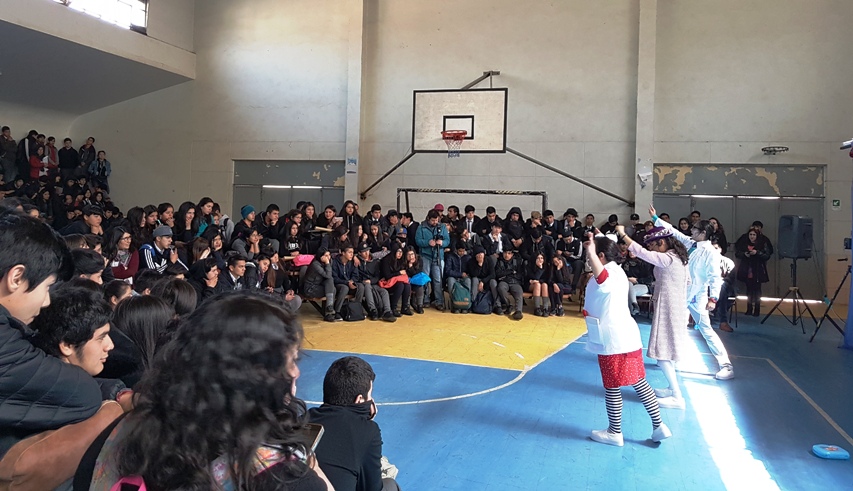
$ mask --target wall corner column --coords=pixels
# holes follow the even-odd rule
[[[653,187],[654,142],[656,67],[656,42],[657,0],[640,0],[639,24],[636,135],[635,168],[634,176],[635,186],[635,206],[637,210],[642,210],[652,201]],[[636,212],[642,215],[641,211]]]
[[[347,89],[346,135],[345,150],[346,161],[345,166],[344,194],[345,198],[358,202],[360,130],[361,123],[362,81],[364,18],[365,10],[364,0],[346,0],[349,19]]]

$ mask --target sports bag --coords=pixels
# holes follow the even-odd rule
[[[454,309],[467,310],[471,307],[471,295],[469,289],[463,284],[457,281],[454,284],[450,294],[451,303]]]
[[[349,322],[362,321],[365,319],[365,314],[361,303],[354,300],[350,300],[345,302],[340,311],[341,316],[344,320]]]

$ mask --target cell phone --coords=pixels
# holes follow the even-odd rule
[[[313,452],[315,450],[324,433],[324,428],[321,424],[313,423],[308,423],[305,428],[301,430],[302,440],[305,443],[306,447],[310,447]]]

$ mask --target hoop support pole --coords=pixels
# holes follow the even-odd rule
[[[378,179],[366,189],[360,193],[360,199],[365,200],[367,196],[367,193],[371,190],[412,157],[416,154],[411,150],[410,153]]]
[[[629,200],[593,184],[583,180],[545,163],[515,150],[509,147],[506,147],[507,152],[533,163],[562,176],[568,178],[588,187],[627,204],[629,206],[633,208],[635,204],[634,201]]]
[[[487,78],[489,78],[496,75],[500,75],[500,71],[485,71],[482,76],[479,77],[473,81],[466,85],[459,90],[467,90],[475,86]]]

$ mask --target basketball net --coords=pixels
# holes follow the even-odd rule
[[[459,157],[462,144],[467,134],[467,130],[449,130],[447,131],[442,131],[442,137],[448,148],[448,158]]]

